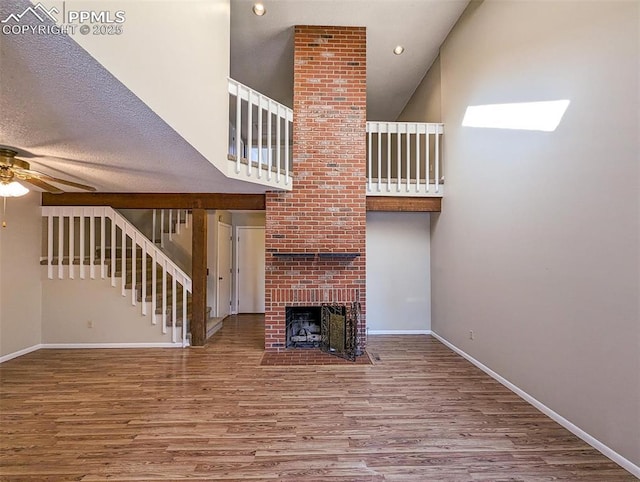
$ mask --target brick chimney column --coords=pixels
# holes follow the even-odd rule
[[[294,304],[317,304],[327,296],[344,298],[344,302],[361,301],[362,315],[358,328],[361,349],[365,347],[366,243],[366,30],[362,27],[296,26],[294,42],[294,94],[293,155],[294,191],[285,193],[268,193],[266,201],[266,314],[265,349],[271,351],[279,351],[285,348],[285,307]],[[357,257],[349,259],[277,258],[272,253],[358,253]]]

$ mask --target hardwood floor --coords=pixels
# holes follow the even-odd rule
[[[370,336],[368,348],[374,365],[302,366],[260,366],[263,346],[262,318],[258,316],[229,317],[204,349],[43,350],[0,364],[0,479],[4,481],[199,480],[375,481],[388,480],[438,481],[504,481],[508,480],[629,481],[635,478],[429,336]]]

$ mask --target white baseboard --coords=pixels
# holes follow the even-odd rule
[[[211,337],[214,334],[222,328],[223,324],[223,320],[222,319],[219,321],[208,330],[206,334],[207,339]]]
[[[115,349],[138,348],[182,348],[183,346],[181,341],[176,343],[167,342],[163,343],[162,342],[156,343],[111,343],[62,343],[42,344],[40,347],[44,349],[109,349],[113,348]]]
[[[369,335],[429,335],[432,333],[431,330],[368,330],[367,333]]]
[[[640,467],[636,465],[565,418],[495,372],[471,356],[436,333],[432,331],[433,336],[449,348],[467,360],[536,408],[594,448],[635,476],[640,478]]]
[[[7,361],[32,352],[41,349],[44,345],[38,344],[32,346],[0,357],[0,363]]]
[[[119,349],[136,348],[183,348],[182,342],[172,343],[166,343],[63,343],[41,344],[35,345],[0,357],[0,364],[23,355],[42,349],[108,349],[115,348]]]

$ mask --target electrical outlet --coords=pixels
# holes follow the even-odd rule
[[[474,340],[474,332],[475,331],[471,330],[469,332],[469,338],[470,340]]]
[[[88,320],[90,321],[87,321],[87,327],[89,328],[93,328],[94,326],[94,322],[92,320]]]

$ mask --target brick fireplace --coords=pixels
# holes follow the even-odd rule
[[[294,111],[293,136],[294,190],[286,193],[268,193],[266,200],[266,307],[265,350],[270,351],[286,350],[285,308],[295,306],[319,306],[326,303],[339,304],[359,302],[361,311],[357,330],[360,350],[365,348],[366,237],[366,29],[361,27],[296,26],[294,40]]]

